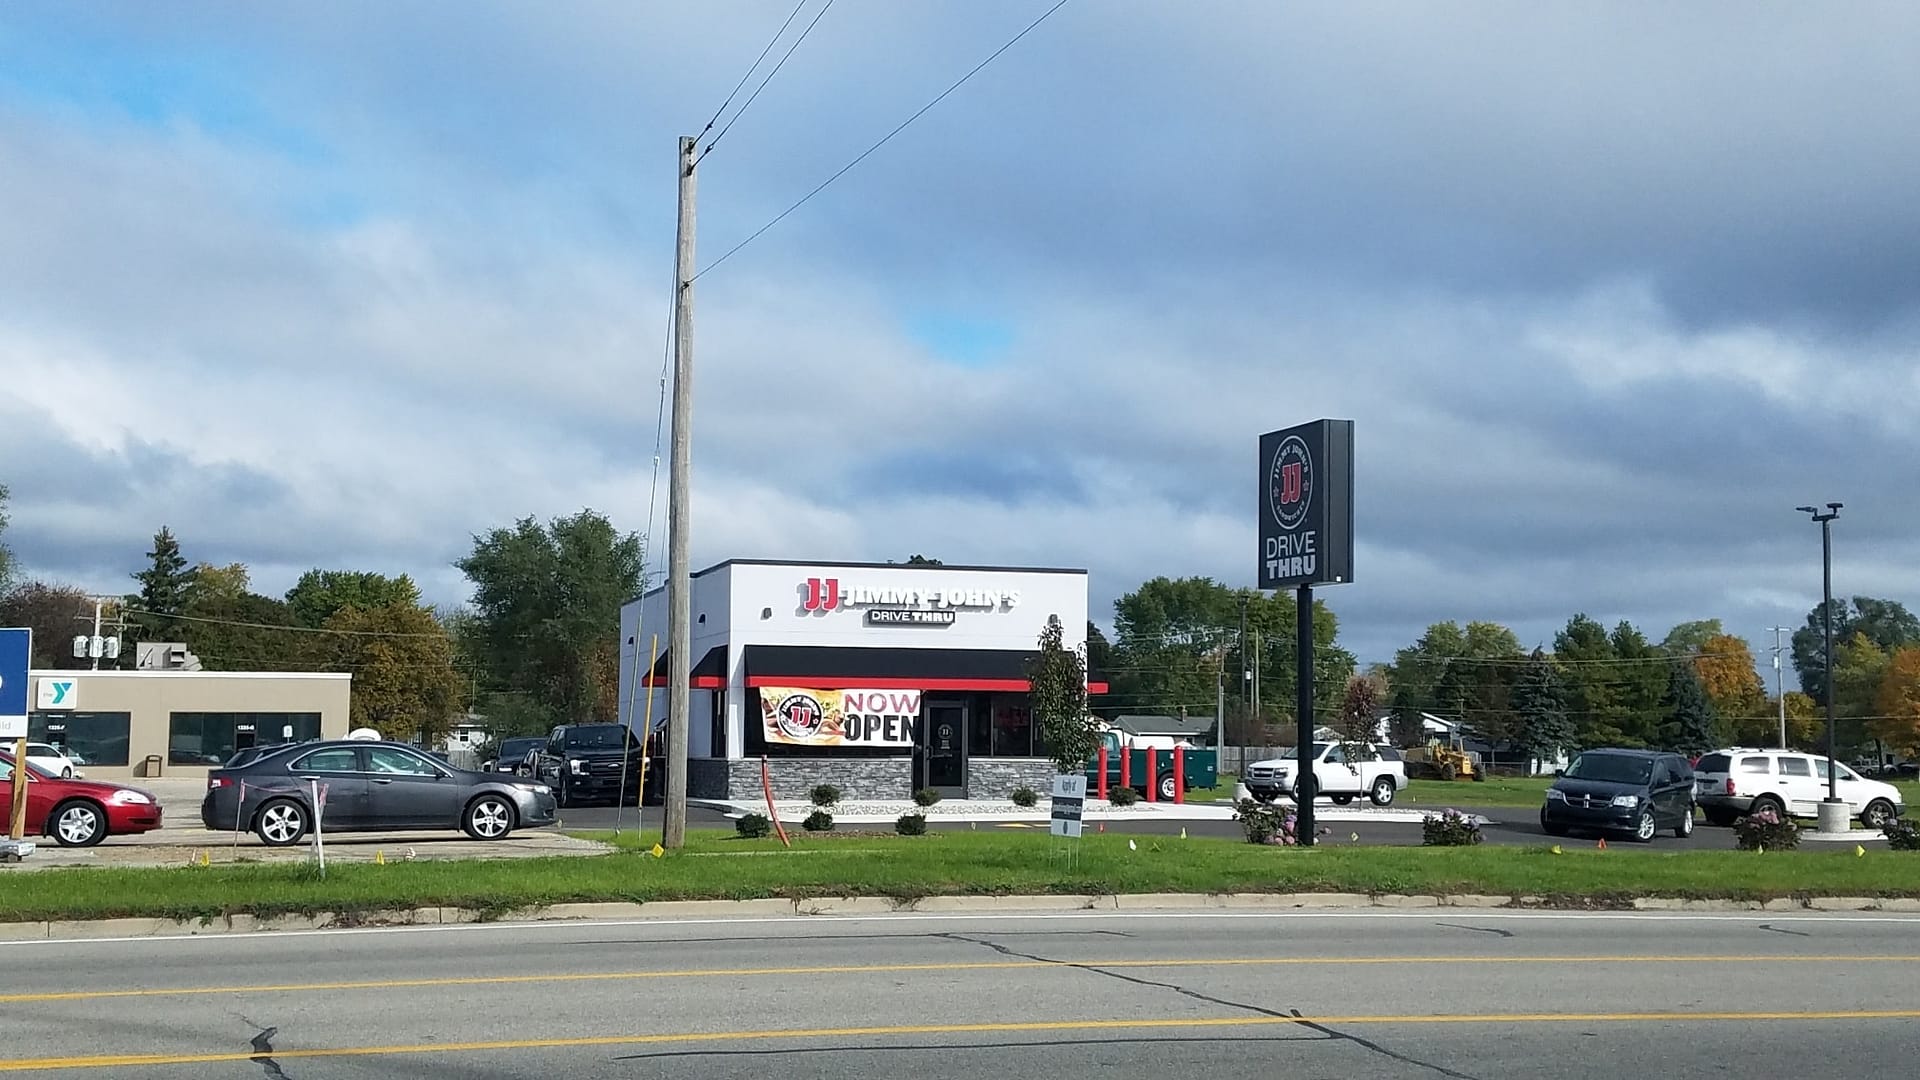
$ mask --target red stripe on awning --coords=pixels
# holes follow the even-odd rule
[[[972,678],[920,678],[811,676],[750,676],[747,681],[748,687],[787,686],[801,686],[811,689],[911,689],[941,691],[975,690],[982,691],[1026,692],[1031,689],[1028,680]]]

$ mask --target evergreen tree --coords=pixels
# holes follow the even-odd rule
[[[183,612],[191,598],[195,576],[170,529],[163,526],[154,536],[152,550],[147,553],[150,567],[131,576],[140,584],[140,591],[131,604],[141,611],[135,619],[144,640],[164,640],[178,625],[175,617]]]
[[[1529,757],[1545,761],[1554,759],[1560,751],[1574,747],[1577,735],[1568,713],[1567,690],[1557,670],[1541,650],[1536,648],[1515,682],[1512,693],[1512,707],[1517,719],[1514,745]]]
[[[1714,708],[1692,666],[1683,662],[1671,666],[1667,688],[1661,703],[1665,718],[1665,743],[1675,752],[1691,756],[1711,750],[1719,743],[1718,722]]]

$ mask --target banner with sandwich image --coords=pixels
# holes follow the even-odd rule
[[[812,689],[795,687],[760,687],[759,691],[766,740],[771,743],[816,746],[911,747],[914,725],[921,711],[921,690]]]

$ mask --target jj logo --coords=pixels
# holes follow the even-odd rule
[[[804,592],[803,609],[809,612],[831,611],[837,609],[841,602],[840,584],[837,578],[808,578],[805,583]]]

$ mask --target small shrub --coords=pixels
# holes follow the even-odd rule
[[[802,826],[809,831],[816,832],[831,831],[834,827],[834,821],[832,815],[823,809],[815,809],[804,821]]]
[[[1739,849],[1749,851],[1795,849],[1799,843],[1801,828],[1791,816],[1782,816],[1768,806],[1758,811],[1736,819],[1733,826]]]
[[[820,784],[811,789],[810,798],[812,805],[822,808],[831,808],[839,803],[841,796],[840,788],[831,784]]]
[[[1920,824],[1910,819],[1903,817],[1889,823],[1882,830],[1888,841],[1890,850],[1903,851],[1920,851]]]
[[[930,807],[941,801],[942,795],[936,790],[929,787],[915,791],[912,797],[914,802],[921,807]]]
[[[1437,814],[1428,813],[1423,819],[1423,844],[1427,846],[1467,846],[1479,844],[1484,840],[1478,824],[1471,818],[1452,808]]]
[[[748,813],[735,820],[736,833],[742,837],[752,839],[764,838],[771,833],[771,820],[765,815],[754,813]]]
[[[1014,790],[1011,794],[1011,800],[1017,807],[1030,808],[1036,805],[1038,800],[1038,795],[1033,789],[1023,786]]]
[[[924,814],[913,813],[901,815],[896,821],[895,828],[897,833],[904,836],[917,836],[925,834],[927,826]]]
[[[1137,802],[1139,797],[1138,792],[1129,787],[1118,787],[1109,791],[1109,804],[1118,807],[1131,806]]]
[[[1241,821],[1247,842],[1253,844],[1293,845],[1297,843],[1297,816],[1291,809],[1271,804],[1264,804],[1252,799],[1240,799],[1235,804],[1235,819]]]

